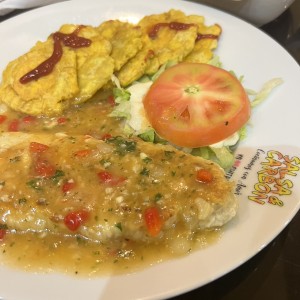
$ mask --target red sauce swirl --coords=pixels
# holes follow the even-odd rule
[[[208,39],[218,39],[218,35],[210,34],[204,34],[198,33],[197,36],[196,41],[200,41],[199,40],[210,38]]]
[[[196,26],[193,24],[189,24],[177,22],[171,22],[169,23],[158,23],[153,26],[148,32],[148,36],[152,39],[155,39],[157,36],[159,30],[164,27],[168,27],[170,29],[177,31],[186,30],[193,26]]]
[[[164,27],[168,27],[170,29],[178,31],[185,30],[189,29],[191,26],[195,26],[195,24],[189,23],[190,24],[185,23],[175,22],[172,22],[168,23],[158,23],[152,26],[152,28],[148,31],[148,35],[151,39],[155,39],[160,29]],[[196,38],[196,42],[203,39],[218,39],[218,35],[210,34],[204,34],[198,33]]]
[[[57,32],[53,33],[52,36],[54,43],[52,55],[34,69],[30,71],[24,75],[19,79],[20,83],[25,84],[31,81],[36,80],[51,73],[56,65],[61,59],[63,53],[63,49],[62,44],[68,47],[73,48],[78,48],[87,47],[91,45],[91,40],[83,37],[80,37],[76,34],[85,26],[78,26],[72,33],[68,34]]]

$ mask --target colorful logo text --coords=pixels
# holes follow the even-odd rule
[[[278,151],[272,150],[267,152],[267,157],[266,155],[265,161],[261,162],[261,170],[257,172],[258,178],[258,182],[254,185],[254,189],[251,196],[248,196],[248,199],[253,201],[259,204],[263,204],[268,203],[274,205],[283,206],[284,202],[280,198],[282,196],[286,196],[292,194],[293,182],[291,179],[296,176],[300,168],[300,158],[296,157],[292,157],[285,155]]]

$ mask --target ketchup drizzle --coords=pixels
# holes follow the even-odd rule
[[[210,34],[204,34],[198,33],[197,36],[196,41],[197,41],[208,38],[213,39],[218,39],[218,35]]]
[[[148,35],[151,39],[155,39],[157,36],[159,30],[164,27],[168,27],[170,29],[178,31],[185,30],[189,29],[191,26],[195,26],[195,24],[189,23],[191,24],[176,22],[172,22],[168,23],[158,23],[152,26],[152,28],[148,31]],[[213,39],[218,39],[218,35],[210,34],[202,34],[198,33],[196,38],[196,42],[202,39],[208,38]]]
[[[157,36],[157,34],[160,29],[160,28],[167,27],[173,30],[179,31],[188,29],[192,26],[194,26],[194,24],[189,24],[177,22],[172,22],[168,23],[158,23],[153,26],[149,31],[148,34],[151,39],[155,39]]]
[[[57,32],[53,33],[52,36],[54,43],[53,51],[51,56],[35,68],[24,75],[19,79],[20,83],[25,84],[31,81],[36,80],[51,73],[56,65],[60,60],[62,56],[63,52],[62,44],[68,47],[77,49],[78,48],[87,47],[91,45],[91,40],[86,38],[77,36],[78,32],[85,26],[78,26],[72,33],[68,34]]]

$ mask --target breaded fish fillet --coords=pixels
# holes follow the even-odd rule
[[[233,184],[225,179],[223,170],[213,162],[178,151],[172,147],[148,143],[138,140],[131,140],[120,137],[113,137],[103,141],[87,136],[68,136],[64,134],[49,135],[45,134],[5,133],[0,136],[0,165],[1,169],[0,182],[0,227],[13,231],[21,232],[25,231],[44,232],[66,235],[79,235],[94,241],[104,242],[113,239],[128,239],[138,241],[149,241],[162,239],[167,236],[168,232],[184,228],[191,233],[198,230],[223,225],[236,215],[237,203],[233,193]],[[210,182],[201,181],[197,176],[200,169],[213,175]],[[153,232],[149,226],[149,222],[155,227]],[[153,214],[147,215],[150,209]]]

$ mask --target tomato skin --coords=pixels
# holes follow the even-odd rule
[[[79,229],[79,227],[87,221],[88,221],[90,215],[88,211],[84,210],[77,210],[79,211],[74,211],[67,214],[64,219],[64,223],[69,230],[71,231],[75,231]]]
[[[149,207],[145,210],[144,214],[144,218],[147,230],[150,236],[154,237],[158,235],[160,232],[162,228],[163,224],[163,222],[159,213],[159,211],[157,207]]]
[[[230,73],[222,69],[207,64],[195,63],[180,63],[164,71],[153,84],[144,98],[143,102],[147,117],[152,126],[161,137],[178,146],[194,148],[210,145],[218,142],[230,136],[241,128],[248,120],[251,112],[249,99],[243,87],[238,80]]]

